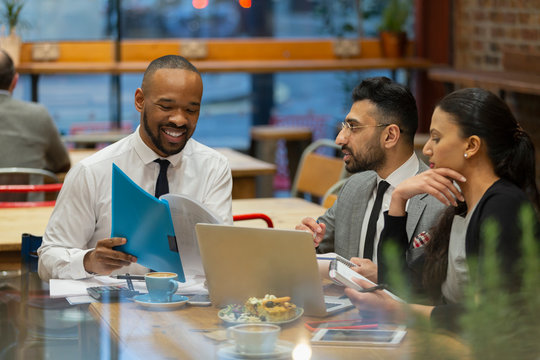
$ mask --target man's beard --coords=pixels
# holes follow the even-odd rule
[[[356,173],[368,170],[378,171],[386,162],[386,154],[382,148],[377,144],[369,146],[365,153],[360,156],[358,156],[347,148],[350,152],[352,158],[346,166],[346,170],[351,173]]]
[[[186,144],[188,139],[182,143],[178,143],[179,148],[170,149],[166,149],[163,143],[159,136],[160,130],[160,126],[158,126],[158,133],[156,134],[153,133],[150,128],[148,122],[146,111],[143,111],[143,125],[146,132],[150,138],[152,142],[159,151],[167,156],[170,156],[178,153],[182,151]],[[167,124],[167,126],[176,127],[174,124]],[[189,130],[187,128],[186,135]]]

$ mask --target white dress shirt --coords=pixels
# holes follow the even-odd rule
[[[419,170],[419,160],[416,154],[414,152],[411,157],[385,179],[380,178],[377,174],[377,186],[374,187],[371,197],[368,201],[365,214],[362,225],[359,249],[360,258],[364,256],[364,247],[367,228],[372,209],[376,198],[377,188],[380,181],[385,180],[390,185],[384,194],[380,213],[377,221],[374,241],[373,254],[373,262],[377,265],[377,251],[380,235],[384,227],[384,217],[381,215],[386,211],[388,211],[393,190],[403,181],[417,174]]]
[[[111,196],[112,164],[114,163],[136,183],[153,196],[160,166],[154,160],[161,157],[143,143],[138,127],[134,133],[83,160],[71,169],[68,173],[43,237],[43,243],[39,250],[39,275],[44,280],[55,278],[82,279],[91,276],[84,270],[83,259],[86,253],[94,248],[98,240],[111,237]],[[171,163],[167,171],[170,193],[186,195],[204,204],[226,224],[232,224],[232,178],[228,160],[220,153],[190,138],[184,149],[179,153],[166,158]],[[137,274],[145,273],[149,270],[135,263],[114,272]]]

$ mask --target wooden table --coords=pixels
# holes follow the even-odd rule
[[[216,150],[228,158],[233,180],[233,184],[232,195],[233,199],[244,199],[256,197],[256,180],[258,176],[273,175],[276,170],[276,166],[272,164],[255,158],[229,148],[217,148]],[[98,151],[94,149],[73,149],[69,151],[72,166],[87,157]]]
[[[256,180],[258,176],[267,175],[274,175],[276,171],[276,165],[261,160],[228,148],[216,148],[219,152],[227,157],[230,166],[233,179],[233,184],[232,195],[233,199],[247,199],[256,197]]]
[[[50,216],[54,207],[37,207],[35,208],[0,208],[0,269],[19,269],[21,241],[21,234],[26,232],[35,235],[43,235]],[[264,213],[271,217],[276,228],[287,229],[294,229],[295,225],[299,223],[303,217],[308,216],[317,217],[325,212],[325,208],[302,199],[296,198],[265,198],[257,199],[232,200],[233,214],[241,214],[259,212]],[[266,227],[266,223],[260,220],[249,220],[239,222],[235,225],[253,227]]]
[[[325,213],[326,208],[300,198],[258,198],[256,199],[249,199],[233,200],[232,208],[234,214],[241,214],[257,212],[261,212],[267,215],[272,219],[275,228],[284,229],[294,229],[296,225],[300,223],[302,219],[307,216],[316,218]],[[266,224],[260,220],[248,220],[236,222],[235,225],[241,226],[258,227],[266,227]]]
[[[95,132],[76,134],[66,135],[62,136],[62,141],[65,143],[73,143],[77,146],[79,145],[95,147],[96,144],[105,143],[113,143],[120,140],[130,134],[123,131],[107,131],[105,132]]]
[[[103,324],[102,329],[108,329],[118,345],[118,354],[120,358],[139,359],[217,359],[219,347],[222,343],[208,339],[203,333],[194,331],[194,329],[225,329],[225,325],[217,316],[218,309],[214,307],[187,307],[166,311],[152,311],[141,308],[133,303],[118,303],[114,304],[92,303],[89,309],[90,313]],[[394,348],[317,346],[310,346],[311,332],[304,328],[304,321],[322,319],[305,316],[290,324],[282,325],[280,339],[297,344],[308,344],[312,351],[312,359],[373,359],[382,360],[414,358],[413,354],[424,347],[426,339],[415,335],[413,331],[409,331],[403,343]],[[440,351],[446,354],[453,352],[466,357],[467,347],[454,338],[436,333],[430,341],[430,346],[441,345]],[[330,319],[349,319],[358,317],[357,311],[353,309],[334,316]]]

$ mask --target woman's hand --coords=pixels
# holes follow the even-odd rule
[[[455,185],[453,181],[464,182],[466,181],[465,177],[459,173],[449,168],[439,168],[425,171],[413,177],[406,179],[397,186],[392,193],[391,203],[389,209],[389,215],[396,216],[401,216],[405,215],[406,202],[411,198],[417,195],[426,193],[432,195],[444,204],[448,206],[452,205],[457,206],[457,200],[464,201],[462,193]]]
[[[403,321],[405,314],[400,303],[382,290],[378,290],[371,292],[361,293],[354,289],[350,288],[346,288],[345,293],[349,298],[353,304],[360,312],[367,313],[374,315],[378,321]],[[364,280],[354,279],[362,288],[368,288],[374,286],[369,282]]]

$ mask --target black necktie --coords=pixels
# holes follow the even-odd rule
[[[160,165],[160,171],[157,180],[155,190],[155,197],[158,198],[162,195],[165,194],[169,193],[169,189],[167,175],[167,170],[170,163],[168,160],[157,159],[153,161],[157,163]]]
[[[383,197],[385,192],[389,188],[389,183],[383,180],[384,181],[379,182],[376,198],[370,216],[366,233],[363,256],[364,258],[373,259],[374,242],[377,225],[377,221],[381,210]]]

